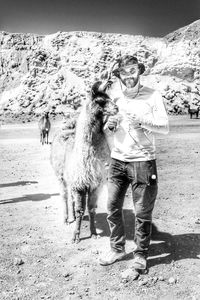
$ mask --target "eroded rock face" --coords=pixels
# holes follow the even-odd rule
[[[142,79],[145,84],[159,89],[165,99],[167,108],[170,113],[183,113],[187,111],[188,103],[192,99],[200,99],[200,91],[200,21],[197,21],[162,38],[155,38],[117,34],[107,34],[92,32],[58,32],[54,34],[43,36],[28,34],[13,34],[5,32],[0,32],[0,114],[4,116],[11,114],[27,114],[36,116],[47,110],[53,113],[66,113],[71,109],[77,109],[85,99],[86,95],[94,81],[100,77],[101,72],[105,70],[119,54],[135,54],[141,62],[145,64],[146,70]]]

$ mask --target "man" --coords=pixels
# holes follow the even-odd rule
[[[128,186],[131,185],[133,201],[135,210],[135,240],[136,248],[134,251],[133,267],[138,270],[145,270],[147,267],[147,258],[151,235],[152,219],[152,214],[157,194],[157,175],[154,137],[154,133],[168,134],[168,117],[163,102],[161,94],[157,91],[141,85],[140,80],[140,76],[145,70],[144,65],[138,62],[137,58],[129,55],[125,55],[118,60],[118,66],[112,72],[115,78],[106,92],[110,97],[119,107],[119,112],[117,116],[113,116],[109,118],[105,126],[105,130],[111,149],[111,163],[109,167],[108,186],[108,215],[107,219],[110,229],[110,251],[102,256],[98,262],[102,265],[108,265],[125,258],[125,235],[123,213],[123,203]]]

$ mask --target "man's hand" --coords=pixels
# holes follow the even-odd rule
[[[116,128],[118,124],[118,117],[116,116],[109,116],[108,121],[107,119],[106,126],[111,130],[116,130]]]

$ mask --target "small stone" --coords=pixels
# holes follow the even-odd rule
[[[71,280],[70,279],[68,276],[66,279],[65,277],[66,281],[67,281]]]
[[[123,280],[122,278],[122,283],[125,284],[129,281],[127,280],[129,279],[125,278]]]
[[[168,283],[171,284],[175,284],[177,280],[176,279],[176,278],[171,277],[168,279]]]
[[[96,249],[94,249],[93,251],[92,249],[92,254],[98,255],[99,253],[100,252]]]
[[[84,251],[86,249],[82,247],[78,247],[77,250],[80,251]]]
[[[143,279],[139,281],[138,285],[141,286],[148,284],[149,280],[148,278],[144,279]]]
[[[70,277],[72,275],[69,273],[65,273],[63,276],[66,278]]]
[[[164,281],[164,277],[163,276],[159,276],[158,279],[160,281]]]
[[[75,291],[69,291],[70,296],[71,295],[75,294]]]
[[[152,282],[155,283],[158,281],[158,277],[156,276],[152,278]]]
[[[130,268],[126,270],[121,273],[121,275],[122,279],[127,281],[130,280],[136,280],[139,276],[138,270],[137,272],[135,269],[133,269]]]
[[[14,263],[14,264],[19,266],[20,265],[24,264],[24,261],[20,258],[15,258]]]

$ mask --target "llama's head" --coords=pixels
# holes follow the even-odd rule
[[[105,92],[107,85],[102,83],[101,81],[98,81],[94,83],[91,90],[91,100],[92,100],[91,104],[91,108],[93,112],[94,112],[96,117],[101,118],[104,124],[106,121],[108,116],[114,115],[118,113],[118,107],[109,97]]]

